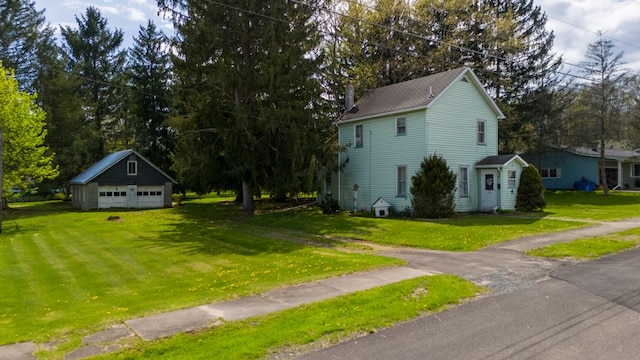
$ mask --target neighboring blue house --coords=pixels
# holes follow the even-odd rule
[[[505,117],[485,90],[472,70],[465,67],[372,90],[367,93],[354,104],[352,99],[353,89],[347,89],[347,110],[335,123],[338,128],[339,144],[348,150],[338,155],[338,164],[348,160],[343,170],[334,174],[331,180],[331,196],[338,200],[342,209],[369,209],[377,199],[382,198],[398,211],[411,207],[411,178],[419,169],[424,158],[434,153],[443,156],[451,170],[457,174],[458,184],[455,194],[455,210],[459,212],[480,211],[513,210],[521,172],[528,164],[517,155],[498,155],[498,120]]]
[[[531,153],[522,155],[523,158],[537,167],[542,177],[543,183],[546,189],[574,189],[574,184],[584,179],[598,185],[602,183],[599,172],[600,150],[580,147],[547,146],[539,155]],[[640,189],[640,155],[637,151],[629,150],[605,149],[605,169],[608,188],[633,189]]]
[[[173,179],[132,149],[115,152],[108,155],[71,180],[73,207],[85,210],[111,208],[159,208],[172,206],[172,185],[176,182]]]

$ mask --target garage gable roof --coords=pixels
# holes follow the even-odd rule
[[[135,154],[137,158],[145,162],[173,183],[177,182],[133,149],[128,149],[112,153],[106,156],[91,166],[86,170],[70,180],[70,184],[84,185],[92,181],[97,177],[130,155]]]

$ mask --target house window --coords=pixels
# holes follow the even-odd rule
[[[406,170],[407,172],[406,166],[397,166],[397,189],[396,196],[401,197],[406,197],[407,193],[407,181]]]
[[[468,197],[469,195],[469,167],[467,166],[461,166],[459,169],[459,181],[460,193],[460,197]]]
[[[483,120],[478,120],[477,125],[477,143],[480,144],[486,144],[486,122]]]
[[[137,161],[128,161],[127,164],[127,175],[137,175]]]
[[[356,148],[361,147],[363,147],[363,125],[360,124],[355,126],[355,145],[354,145]]]
[[[542,178],[560,178],[560,169],[558,168],[543,168],[541,169],[540,170],[540,174]]]
[[[396,120],[396,135],[398,136],[402,136],[406,135],[406,117],[398,117]]]
[[[632,164],[631,169],[631,176],[634,177],[640,177],[640,164]]]
[[[516,188],[517,184],[516,175],[516,171],[514,170],[510,170],[508,173],[508,187],[511,188]]]

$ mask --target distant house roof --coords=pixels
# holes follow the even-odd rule
[[[453,83],[467,75],[467,79],[472,81],[500,119],[505,117],[495,103],[490,97],[474,73],[467,67],[459,68],[375,89],[369,91],[341,116],[336,123],[341,123],[394,113],[429,108]]]
[[[135,154],[138,158],[143,160],[160,173],[172,182],[175,183],[176,181],[142,156],[139,153],[132,149],[128,149],[112,153],[106,156],[91,166],[86,170],[70,180],[70,184],[78,184],[83,185],[88,183],[130,155]]]
[[[518,155],[514,154],[506,154],[502,155],[489,156],[476,163],[475,168],[494,168],[506,166],[515,161],[520,163],[524,166],[528,166],[528,163],[524,160]]]
[[[640,160],[640,152],[633,150],[605,149],[605,158],[619,161],[623,161]],[[600,156],[600,149],[593,149],[585,147],[556,147],[558,146],[552,148],[554,148],[566,151],[574,154],[583,156],[599,158]]]

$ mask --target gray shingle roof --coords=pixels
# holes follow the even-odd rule
[[[86,184],[90,182],[98,176],[128,156],[133,153],[139,158],[143,160],[158,171],[169,180],[175,183],[173,179],[143,157],[133,149],[128,149],[112,153],[106,156],[91,166],[86,170],[70,180],[70,184]]]
[[[475,76],[469,68],[465,67],[459,68],[411,80],[370,90],[360,99],[356,102],[354,108],[346,112],[338,119],[337,123],[384,114],[427,107],[457,79],[461,77],[467,72],[472,74],[471,79],[481,87]],[[493,105],[500,116],[502,115],[497,107],[494,103]],[[487,99],[492,102],[488,95]],[[482,89],[485,94],[487,93]]]
[[[519,161],[524,165],[528,164],[521,158],[515,154],[505,154],[501,155],[489,156],[476,163],[475,167],[488,167],[490,168],[504,166],[513,161]]]

